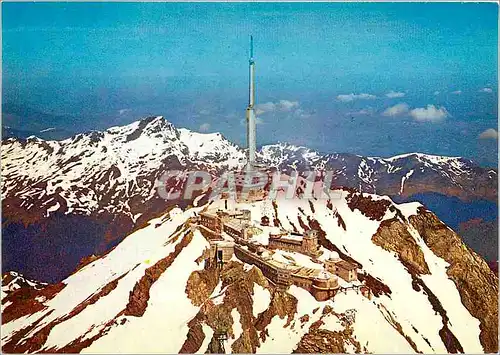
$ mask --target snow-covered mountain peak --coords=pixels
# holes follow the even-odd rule
[[[166,141],[179,138],[179,133],[173,124],[165,119],[163,116],[151,116],[132,123],[125,126],[112,127],[104,132],[121,137],[125,139],[125,142],[133,141],[142,136],[146,136],[152,139],[162,138]]]
[[[155,197],[156,193],[154,182],[164,172],[169,169],[190,168],[207,170],[215,173],[221,170],[236,168],[244,155],[242,150],[219,134],[208,134],[192,132],[185,129],[179,130],[161,116],[153,116],[123,126],[113,127],[103,132],[93,131],[79,134],[62,141],[45,141],[35,137],[28,140],[7,140],[2,142],[2,196],[25,200],[22,204],[23,209],[42,208],[42,215],[47,217],[52,213],[58,211],[68,213],[75,211],[87,215],[119,210],[129,214],[133,221],[139,212],[119,201],[133,196],[149,199]],[[34,186],[35,180],[41,184]]]
[[[192,224],[205,206],[190,208],[183,211],[178,208],[152,220],[126,238],[105,256],[95,259],[58,284],[33,294],[32,298],[8,298],[7,320],[2,326],[2,350],[11,353],[37,352],[140,353],[205,353],[217,340],[217,332],[225,332],[224,348],[234,353],[261,353],[323,352],[422,353],[477,352],[492,350],[495,346],[494,333],[495,307],[489,301],[496,299],[495,278],[484,262],[463,246],[458,236],[417,203],[395,204],[388,199],[339,189],[335,200],[277,199],[269,209],[266,201],[234,204],[233,208],[250,210],[252,222],[258,230],[250,239],[268,246],[270,228],[260,224],[264,217],[283,228],[300,234],[312,227],[318,231],[319,250],[326,256],[337,256],[356,265],[359,279],[351,282],[339,281],[342,288],[330,300],[318,301],[305,288],[293,285],[286,289],[275,287],[256,265],[248,264],[235,255],[218,269],[210,267],[206,260],[210,244],[201,229]],[[300,267],[318,267],[312,258],[300,253],[275,250],[273,256]],[[362,285],[370,290],[371,298],[358,291]],[[224,201],[215,201],[210,208],[224,208]],[[456,273],[456,268],[466,268],[468,272]],[[448,238],[449,243],[439,243],[441,238]]]
[[[278,166],[286,162],[289,162],[293,165],[298,162],[305,161],[313,163],[322,157],[315,151],[303,146],[298,146],[283,142],[278,142],[280,143],[263,146],[258,154],[264,162],[268,162],[272,166]]]
[[[46,286],[47,284],[31,280],[26,278],[21,274],[14,271],[10,271],[3,274],[2,277],[1,300],[2,299],[11,293],[23,287],[28,288],[39,289]]]
[[[437,155],[414,152],[412,153],[408,153],[395,156],[387,158],[381,158],[386,161],[393,162],[401,159],[410,158],[416,159],[423,162],[425,161],[436,164],[441,163],[450,163],[460,161],[464,161],[471,162],[470,160],[462,157],[453,157]]]
[[[79,260],[57,280],[63,282],[33,290],[21,289],[16,297],[6,296],[2,342],[5,352],[60,351],[67,352],[120,350],[124,352],[205,352],[217,327],[214,321],[221,319],[230,331],[226,348],[236,352],[371,352],[444,352],[452,350],[476,352],[495,347],[493,299],[494,278],[483,260],[467,248],[455,233],[417,203],[395,205],[389,196],[442,191],[465,199],[478,197],[496,199],[496,170],[482,168],[467,159],[439,157],[416,153],[386,159],[357,156],[353,154],[320,154],[307,148],[281,143],[262,147],[257,157],[266,165],[285,172],[313,169],[334,172],[330,188],[340,193],[332,201],[298,199],[272,202],[240,203],[236,207],[252,210],[253,223],[262,224],[264,214],[274,227],[303,232],[309,227],[324,231],[322,246],[326,255],[350,258],[359,263],[376,298],[369,300],[354,290],[339,293],[333,303],[318,302],[305,290],[295,286],[285,293],[276,291],[255,268],[233,259],[229,272],[214,273],[204,270],[203,254],[209,243],[199,231],[192,231],[187,223],[206,206],[207,196],[195,196],[192,201],[165,201],[159,196],[155,182],[167,169],[204,170],[215,174],[240,166],[245,151],[218,133],[200,133],[176,127],[159,115],[123,126],[80,134],[62,141],[26,140],[9,139],[2,142],[2,172],[3,224],[13,226],[38,226],[51,242],[32,247],[34,260],[43,253],[54,255],[52,247],[73,240],[73,226],[89,226],[89,232],[77,230],[96,243],[97,256],[81,260],[79,271],[72,273]],[[345,324],[346,314],[354,309],[358,312],[354,324]],[[80,259],[91,254],[85,250],[75,252]],[[297,262],[305,259],[292,255]],[[166,337],[170,342],[157,341]]]
[[[237,167],[240,162],[244,158],[244,154],[243,150],[228,140],[219,132],[213,133],[199,133],[187,129],[181,128],[177,130],[180,132],[179,140],[188,147],[189,156],[194,160],[200,162],[209,161],[220,164],[227,164],[228,167],[233,168]]]
[[[285,142],[279,142],[277,143],[263,146],[262,148],[262,152],[275,151],[289,151],[298,152],[296,151],[305,152],[312,152],[317,153],[312,150],[304,146],[299,146]]]
[[[22,204],[22,209],[43,208],[41,215],[48,216],[59,209],[67,213],[78,210],[88,215],[97,211],[115,210],[117,205],[132,216],[141,212],[131,212],[127,204],[117,203],[125,197],[138,196],[148,199],[156,195],[154,180],[167,169],[178,168],[200,169],[217,174],[223,170],[240,168],[245,160],[245,151],[228,140],[220,133],[199,133],[182,128],[178,129],[162,116],[153,116],[122,126],[113,127],[101,132],[95,131],[79,134],[63,141],[47,141],[34,137],[25,140],[9,139],[2,142],[2,197],[15,197],[16,204]],[[496,198],[496,171],[483,169],[469,160],[455,157],[450,158],[417,153],[412,153],[389,158],[366,158],[350,154],[321,154],[306,147],[282,143],[263,146],[257,154],[258,159],[267,166],[276,168],[283,172],[311,170],[333,171],[334,177],[332,185],[353,187],[368,192],[375,192],[389,195],[410,194],[413,186],[428,186],[429,191],[451,191],[461,197]]]
[[[382,159],[384,162],[388,162],[390,164],[408,164],[408,161],[414,161],[419,163],[424,168],[429,168],[435,170],[444,170],[447,174],[458,175],[464,174],[469,175],[473,173],[473,170],[477,169],[477,165],[472,160],[461,157],[452,157],[419,153],[415,152]]]

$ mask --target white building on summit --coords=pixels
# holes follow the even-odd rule
[[[210,244],[210,248],[207,254],[205,267],[210,268],[216,266],[221,268],[234,257],[247,264],[257,266],[261,271],[263,275],[279,288],[286,289],[292,284],[305,289],[313,295],[317,300],[324,301],[333,297],[340,291],[348,288],[359,289],[367,298],[371,297],[369,289],[358,282],[357,273],[358,265],[342,259],[336,252],[331,252],[329,258],[325,260],[318,260],[323,253],[318,242],[318,230],[308,229],[301,234],[290,232],[278,227],[258,226],[252,222],[251,211],[246,209],[223,210],[219,209],[207,209],[199,214],[197,218],[192,220],[192,229],[197,228]],[[339,277],[351,285],[346,288],[339,284]],[[267,238],[260,239],[255,237],[264,233],[268,234]]]

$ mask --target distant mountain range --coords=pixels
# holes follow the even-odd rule
[[[2,106],[2,139],[14,137],[15,138],[26,138],[30,136],[36,136],[43,139],[56,140],[68,138],[74,135],[77,127],[84,127],[83,119],[67,115],[58,115],[42,112],[32,108],[12,103],[4,103]]]
[[[22,275],[13,271],[3,273],[2,278],[2,286],[1,291],[2,299],[14,292],[22,288],[27,288],[35,290],[41,289],[48,285],[45,283],[43,283],[32,280],[27,279]]]
[[[12,138],[2,140],[3,268],[18,270],[31,277],[46,281],[60,280],[72,272],[82,257],[106,252],[133,230],[175,205],[183,207],[192,205],[194,201],[163,201],[156,192],[155,181],[167,170],[205,170],[216,176],[229,169],[239,169],[244,159],[244,150],[232,143],[219,133],[203,134],[175,127],[162,116],[146,118],[125,126],[114,127],[102,132],[96,131],[78,134],[64,140],[57,141],[31,137],[26,139]],[[312,169],[335,171],[331,187],[351,187],[365,192],[391,196],[405,201],[417,194],[438,194],[447,198],[454,197],[467,204],[483,200],[495,205],[497,197],[497,170],[484,168],[470,160],[458,157],[446,157],[412,153],[389,158],[365,157],[349,154],[321,154],[307,148],[280,143],[263,147],[258,153],[259,160],[266,165],[287,173]],[[485,218],[484,213],[472,218]]]
[[[62,130],[57,128],[49,128],[42,130],[38,132],[22,130],[11,128],[7,126],[2,126],[2,139],[15,138],[25,139],[31,136],[35,136],[43,139],[50,140],[61,140],[74,135],[74,133],[69,131]]]

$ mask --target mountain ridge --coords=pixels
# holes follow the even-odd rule
[[[314,150],[306,146],[291,144],[285,141],[279,141],[275,143],[271,143],[260,146],[261,151],[268,147],[279,147],[292,150],[306,150],[314,154],[323,156],[328,155],[336,155],[345,156],[349,155],[374,160],[393,161],[402,158],[412,157],[421,158],[431,161],[436,161],[440,160],[447,161],[460,160],[476,164],[473,159],[466,158],[459,156],[448,156],[417,152],[408,152],[386,157],[378,156],[365,156],[353,153],[342,152],[330,153],[323,153]],[[78,136],[91,135],[111,131],[116,131],[123,127],[130,127],[138,124],[146,126],[152,122],[163,121],[171,128],[201,136],[208,136],[213,135],[221,137],[222,140],[227,140],[221,132],[214,132],[208,133],[195,131],[184,128],[175,128],[174,124],[164,118],[164,116],[158,115],[156,116],[149,116],[125,125],[109,127],[103,131],[93,129],[78,133],[71,133],[71,136],[64,139],[48,139],[36,136],[35,132],[29,132],[33,135],[26,137],[10,137],[4,138],[1,140],[25,140],[29,138],[34,138],[49,141],[64,141],[72,139]],[[48,128],[39,132],[49,131],[57,128]],[[488,169],[497,170],[493,167],[482,167]],[[4,128],[11,128],[5,125]],[[241,150],[245,149],[240,147]]]
[[[463,245],[458,236],[418,203],[395,204],[389,198],[341,189],[339,198],[331,201],[277,198],[273,208],[263,208],[267,202],[239,203],[232,207],[250,209],[253,223],[258,223],[264,216],[285,228],[314,228],[320,232],[321,251],[327,254],[337,249],[357,262],[363,283],[374,293],[371,300],[351,289],[336,294],[333,301],[317,302],[306,290],[293,286],[281,291],[265,278],[260,269],[233,258],[220,269],[207,267],[204,256],[210,243],[189,223],[197,214],[207,208],[223,208],[223,201],[183,210],[176,208],[152,220],[143,228],[132,233],[106,255],[94,259],[60,283],[40,290],[26,301],[11,294],[3,300],[26,312],[25,302],[35,301],[33,311],[13,317],[2,325],[2,349],[7,352],[183,352],[198,353],[214,348],[218,342],[217,333],[224,329],[227,333],[226,350],[245,353],[310,352],[437,352],[496,352],[497,346],[498,307],[495,303],[498,287],[498,279],[479,256]],[[291,252],[288,256],[300,264],[304,257]],[[265,244],[266,237],[258,235],[258,240]],[[341,217],[345,226],[336,223]]]
[[[4,253],[5,265],[35,278],[45,281],[54,281],[67,276],[83,257],[106,252],[134,229],[138,228],[152,218],[177,205],[183,208],[194,204],[195,196],[190,200],[165,201],[157,193],[156,182],[166,170],[203,170],[215,177],[228,170],[236,170],[244,165],[245,151],[218,133],[200,133],[176,127],[161,116],[152,116],[124,126],[115,126],[103,131],[93,131],[82,133],[61,141],[46,141],[32,136],[26,140],[8,139],[2,142],[2,196],[4,241],[9,251]],[[269,166],[287,174],[309,170],[333,170],[332,188],[343,186],[381,195],[406,197],[421,192],[436,192],[457,197],[466,201],[481,198],[491,200],[496,199],[497,171],[482,168],[470,160],[426,155],[405,155],[389,160],[338,153],[322,155],[307,148],[281,143],[263,147],[258,153],[258,158]],[[39,257],[54,268],[51,273],[42,275],[33,274],[38,269],[33,265],[30,272],[20,261],[29,259],[32,266]],[[42,243],[43,237],[50,238],[61,257],[61,265],[56,265],[49,250]],[[68,252],[65,245],[78,234],[78,246]],[[88,225],[88,232],[77,226]]]

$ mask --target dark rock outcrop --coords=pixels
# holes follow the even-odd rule
[[[389,200],[379,199],[381,200],[375,200],[370,196],[364,196],[363,193],[351,193],[347,196],[347,201],[348,205],[351,210],[357,209],[364,215],[372,220],[381,221],[391,203]]]
[[[42,302],[38,301],[39,297],[45,300],[50,300],[66,286],[64,283],[58,283],[53,285],[49,285],[41,289],[26,287],[21,288],[11,293],[2,300],[2,304],[9,302],[11,302],[8,306],[2,309],[2,325],[11,321],[22,317],[45,309],[46,307]]]
[[[231,261],[223,266],[222,270],[208,269],[193,272],[189,279],[186,292],[193,304],[201,306],[199,312],[188,325],[190,329],[180,352],[204,352],[208,349],[199,349],[206,337],[202,332],[202,325],[206,324],[214,331],[214,335],[224,333],[234,341],[230,350],[234,353],[255,353],[261,342],[266,337],[267,327],[275,315],[287,319],[286,326],[290,326],[296,312],[297,300],[291,295],[285,292],[277,290],[267,280],[259,269],[255,267],[245,270],[242,263]],[[255,285],[259,285],[271,292],[271,300],[268,308],[256,316],[253,314],[254,290]],[[242,333],[236,340],[233,332],[235,319],[231,316],[234,309],[239,313]],[[223,290],[222,301],[214,302],[210,297],[219,281]],[[213,351],[218,345],[216,339],[212,338],[208,347]],[[197,285],[195,281],[200,282],[201,288]]]

